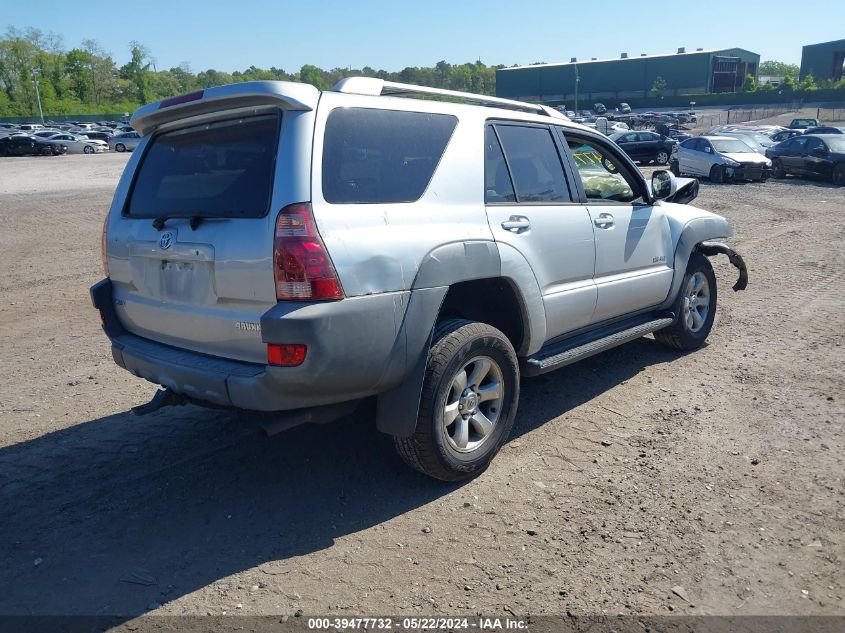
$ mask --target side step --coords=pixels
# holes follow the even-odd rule
[[[674,317],[669,316],[651,320],[616,331],[594,339],[585,341],[585,337],[581,336],[555,344],[550,345],[540,350],[536,355],[525,360],[523,367],[523,374],[527,376],[534,376],[558,369],[641,337],[645,335],[668,326],[674,322]]]

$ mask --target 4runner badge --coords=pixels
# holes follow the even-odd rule
[[[173,242],[173,232],[167,231],[161,235],[159,241],[159,245],[161,249],[165,250],[170,248]]]

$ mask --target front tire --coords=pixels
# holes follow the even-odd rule
[[[666,165],[669,161],[669,154],[666,150],[661,150],[655,155],[654,160],[658,165]]]
[[[86,145],[83,150],[85,154],[93,154],[94,152],[94,150],[92,146],[88,145]]]
[[[670,165],[670,170],[673,175],[677,177],[680,177],[681,173],[680,174],[679,163],[678,161],[673,161]]]
[[[719,165],[713,165],[710,170],[709,174],[709,178],[712,183],[720,184],[725,181],[725,170],[723,166]]]
[[[710,261],[702,254],[695,251],[690,258],[685,275],[675,305],[676,320],[672,325],[654,333],[655,340],[670,348],[687,351],[700,348],[704,343],[712,328],[715,316],[717,303],[717,288],[716,279]]]
[[[519,399],[519,365],[513,346],[503,333],[488,324],[452,318],[438,325],[435,331],[426,369],[416,427],[413,435],[407,438],[394,438],[394,444],[399,455],[408,465],[429,476],[444,481],[457,481],[470,478],[484,471],[507,439],[513,424]]]
[[[782,161],[779,159],[774,159],[772,165],[772,176],[776,179],[782,179],[786,177],[786,172],[783,165]]]
[[[120,152],[125,152],[126,150],[126,146],[121,143],[119,143],[115,145],[115,151]]]

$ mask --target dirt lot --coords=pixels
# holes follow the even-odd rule
[[[514,435],[486,474],[464,485],[441,485],[405,469],[366,412],[327,427],[302,427],[266,440],[250,416],[184,407],[137,419],[127,409],[148,399],[154,388],[114,366],[87,288],[101,277],[99,230],[126,156],[105,155],[0,160],[0,589],[0,613],[77,614],[294,614],[499,614],[845,614],[845,499],[843,481],[845,390],[845,274],[845,191],[820,182],[792,180],[717,186],[703,182],[697,205],[726,215],[737,229],[733,242],[749,263],[751,284],[745,293],[733,293],[734,270],[719,257],[720,303],[716,326],[707,347],[689,356],[668,351],[647,338],[525,384]],[[671,592],[678,585],[689,602]]]

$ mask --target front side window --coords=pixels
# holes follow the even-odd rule
[[[254,218],[263,217],[268,212],[274,176],[276,153],[279,136],[280,113],[213,122],[162,133],[153,137],[137,171],[128,202],[128,215],[136,217],[157,217],[164,214],[209,217],[237,217]]]
[[[570,198],[559,154],[550,130],[544,127],[532,127],[512,125],[500,125],[496,127],[510,169],[510,173],[519,203],[556,203],[569,202]]]
[[[621,161],[608,150],[597,143],[573,138],[566,138],[584,188],[586,196],[589,200],[596,201],[631,202],[640,196],[636,193],[636,187],[628,179]]]
[[[457,124],[457,118],[451,115],[363,108],[337,108],[331,112],[326,123],[322,162],[322,180],[323,196],[327,202],[337,204],[362,203],[399,203],[416,201],[422,196],[430,181]]]

